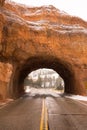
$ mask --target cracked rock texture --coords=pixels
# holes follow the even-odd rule
[[[65,82],[65,92],[68,93],[78,94],[82,95],[86,95],[87,79],[87,22],[79,18],[71,16],[64,12],[57,9],[51,5],[47,6],[37,7],[25,7],[27,6],[17,4],[13,2],[5,1],[4,5],[4,0],[0,0],[0,5],[3,7],[0,7],[0,83],[0,96],[3,100],[3,98],[7,98],[6,95],[11,96],[15,96],[19,95],[24,92],[23,85],[24,79],[27,75],[30,72],[36,69],[45,67],[46,68],[51,68],[57,71],[64,80]],[[8,69],[11,72],[7,72]]]

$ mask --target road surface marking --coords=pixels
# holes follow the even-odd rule
[[[72,100],[73,103],[74,101],[84,105],[85,106],[87,106],[87,103],[82,102],[83,100],[82,101],[80,100],[75,99],[67,97],[65,97]]]
[[[87,106],[87,103],[83,103],[82,101],[76,100],[78,102],[86,106]]]
[[[45,99],[43,99],[42,106],[41,121],[40,126],[40,130],[48,130],[48,123],[47,110],[45,103]]]

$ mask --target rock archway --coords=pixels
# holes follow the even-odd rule
[[[50,56],[42,57],[44,56],[41,56],[37,57],[33,57],[29,59],[20,67],[19,72],[17,68],[17,72],[15,72],[15,73],[13,81],[14,86],[13,87],[13,95],[19,95],[23,93],[24,91],[24,80],[27,75],[34,70],[41,68],[46,68],[53,69],[58,73],[59,73],[62,78],[64,79],[65,85],[65,93],[80,94],[84,94],[85,92],[80,83],[79,79],[76,74],[74,69],[71,64],[70,64],[65,61],[58,59],[54,57]],[[17,74],[18,72],[18,76]]]
[[[78,94],[82,95],[86,95],[87,79],[87,22],[83,21],[82,19],[70,16],[69,15],[64,13],[52,6],[45,6],[33,8],[28,8],[24,6],[16,4],[12,4],[14,3],[6,1],[4,7],[0,7],[0,63],[0,98],[15,97],[20,95],[23,94],[23,85],[24,79],[27,75],[30,72],[36,69],[42,68],[44,67],[53,69],[61,75],[65,82],[65,92],[68,93]]]

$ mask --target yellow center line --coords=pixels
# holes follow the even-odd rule
[[[40,130],[48,130],[48,122],[47,109],[45,103],[45,99],[43,99],[42,106],[41,121],[40,126]]]

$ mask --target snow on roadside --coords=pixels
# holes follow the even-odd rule
[[[74,95],[69,95],[71,96],[64,96],[72,99],[74,99],[82,101],[87,101],[87,96]]]

